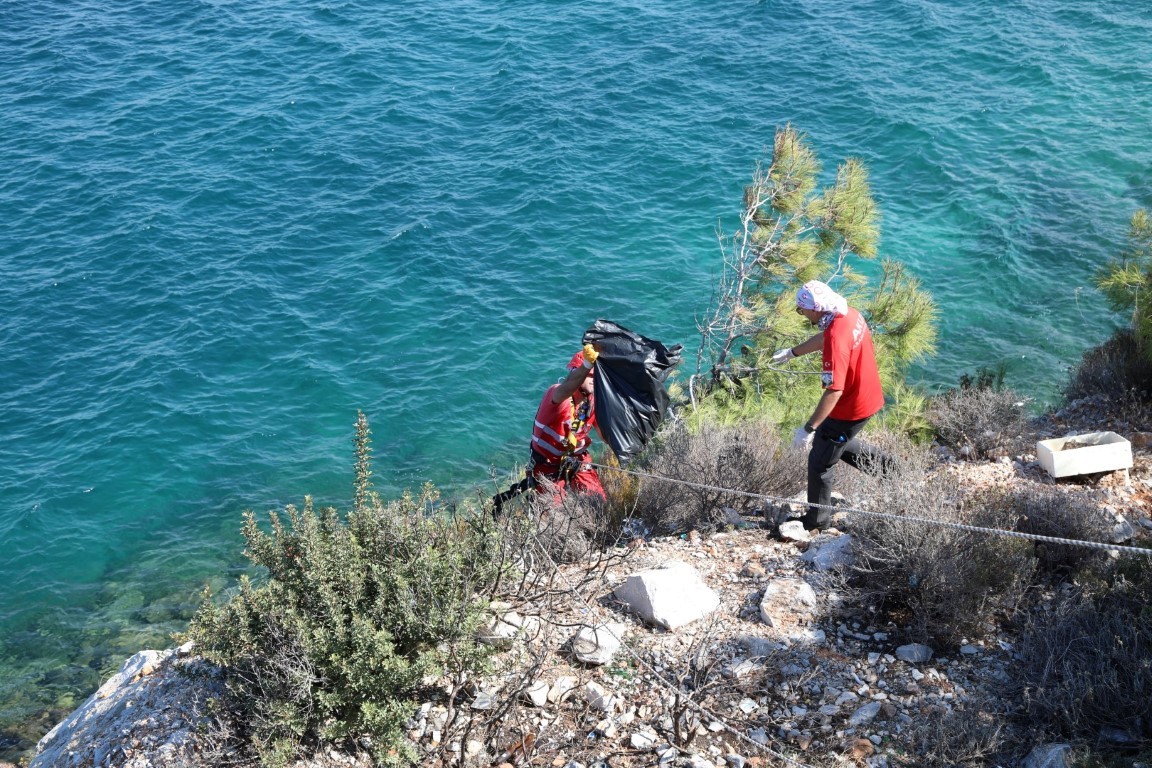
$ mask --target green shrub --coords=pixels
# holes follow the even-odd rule
[[[344,517],[331,508],[317,512],[308,498],[302,509],[287,507],[286,518],[270,513],[271,532],[262,531],[253,513],[246,513],[243,532],[249,559],[267,573],[259,583],[243,578],[237,593],[221,605],[206,599],[188,631],[202,655],[225,668],[234,703],[244,716],[251,744],[265,766],[284,765],[322,743],[355,740],[368,744],[379,763],[402,763],[410,758],[403,739],[403,723],[413,712],[413,696],[425,675],[469,675],[483,670],[488,650],[473,639],[485,616],[486,599],[505,570],[502,540],[488,515],[459,519],[429,514],[438,496],[429,485],[419,497],[409,494],[387,505],[368,489],[367,426],[362,415],[359,423],[356,507]]]

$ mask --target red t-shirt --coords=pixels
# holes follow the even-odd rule
[[[838,390],[843,393],[830,414],[830,418],[853,421],[872,416],[884,406],[884,400],[870,330],[863,316],[855,308],[849,308],[846,314],[835,318],[823,334],[823,366],[822,383],[825,389]]]

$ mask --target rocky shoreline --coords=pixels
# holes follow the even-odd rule
[[[879,624],[846,604],[837,566],[851,556],[853,517],[851,511],[834,517],[836,528],[814,537],[764,527],[764,520],[735,518],[728,531],[645,540],[584,562],[530,572],[532,598],[517,604],[495,603],[488,641],[502,649],[492,674],[454,686],[430,679],[426,698],[408,723],[408,738],[423,758],[421,765],[549,766],[594,768],[667,765],[715,768],[774,765],[911,765],[903,759],[925,735],[924,724],[952,714],[971,720],[974,728],[1009,727],[1022,705],[1011,685],[1016,639],[1009,628],[989,617],[982,633],[945,648],[911,642],[896,624]],[[217,721],[210,702],[221,684],[212,671],[188,648],[138,653],[79,709],[40,741],[31,768],[90,766],[153,768],[228,764],[214,733]],[[1152,539],[1152,462],[1148,426],[1111,419],[1105,401],[1076,402],[1037,425],[1038,438],[1110,429],[1132,440],[1135,466],[1077,483],[1052,480],[1031,455],[1005,456],[993,461],[966,461],[940,450],[938,471],[960,475],[967,486],[1048,487],[1083,495],[1117,522],[1117,536],[1128,544]],[[1027,742],[1029,734],[1021,732],[1019,766],[1031,768],[1066,766],[1072,745]],[[327,750],[297,768],[372,764],[365,753]],[[1112,732],[1100,738],[1121,741],[1130,735]]]

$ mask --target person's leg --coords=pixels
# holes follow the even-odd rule
[[[871,446],[866,445],[856,438],[847,441],[841,460],[849,464],[858,470],[874,475],[883,476],[889,474],[896,466],[896,461],[890,455]]]
[[[580,470],[573,476],[571,485],[574,491],[599,497],[602,500],[606,500],[606,495],[597,472],[592,468]]]
[[[804,527],[809,530],[827,528],[832,514],[830,509],[832,488],[831,481],[835,465],[842,459],[849,444],[868,420],[852,421],[826,419],[815,432],[812,446],[808,458],[808,484],[807,499],[810,504],[820,506],[810,506],[803,519]]]

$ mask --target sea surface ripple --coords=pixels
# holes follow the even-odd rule
[[[695,316],[706,306],[720,257],[715,231],[734,228],[743,186],[785,122],[807,131],[829,174],[848,156],[864,159],[884,215],[882,253],[909,264],[942,308],[941,350],[914,373],[933,390],[983,366],[1005,364],[1011,385],[1040,398],[1054,397],[1068,365],[1120,323],[1090,284],[1094,270],[1121,248],[1132,211],[1152,204],[1151,19],[1139,5],[1112,0],[770,0],[717,4],[667,1],[375,3],[335,0],[302,6],[279,2],[48,0],[0,5],[0,272],[0,535],[5,545],[0,596],[0,759],[17,755],[129,654],[147,645],[166,647],[194,609],[200,585],[226,588],[241,569],[240,511],[276,509],[312,493],[319,503],[345,505],[351,494],[352,436],[357,409],[372,421],[377,488],[388,495],[431,479],[454,493],[490,492],[521,459],[539,392],[560,375],[584,328],[599,316],[695,351]]]

